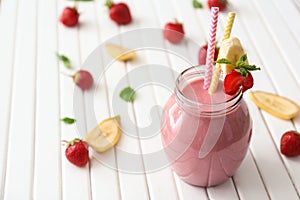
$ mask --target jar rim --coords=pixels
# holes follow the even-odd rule
[[[184,79],[187,74],[192,73],[192,70],[196,70],[196,72],[200,74],[205,72],[205,65],[197,65],[188,68],[181,72],[178,76],[176,80],[175,93],[179,98],[179,99],[183,104],[183,102],[187,105],[192,108],[207,107],[211,107],[209,108],[216,107],[221,107],[226,109],[226,108],[234,106],[238,102],[242,99],[243,92],[242,91],[242,87],[240,87],[239,91],[234,95],[233,95],[228,99],[225,101],[214,103],[205,103],[193,100],[185,95],[180,87],[180,84]],[[211,113],[215,111],[212,111],[208,113]],[[225,105],[229,105],[230,106],[225,106]]]

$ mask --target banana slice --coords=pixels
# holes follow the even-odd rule
[[[126,61],[134,59],[137,55],[135,51],[118,45],[112,44],[106,44],[105,47],[108,54],[119,61]]]
[[[270,114],[280,118],[288,120],[293,118],[299,114],[300,110],[299,106],[296,103],[289,99],[275,94],[265,92],[257,91],[253,91],[249,93],[249,95],[250,99],[260,108],[264,110]]]
[[[91,146],[94,150],[98,152],[102,152],[106,151],[116,145],[119,140],[121,135],[121,131],[119,123],[121,117],[117,116],[112,118],[108,118],[100,122],[97,127],[95,127],[92,131],[88,133],[85,139],[89,146]]]
[[[219,52],[218,58],[225,58],[231,62],[234,63],[236,63],[241,56],[245,54],[244,50],[241,44],[239,39],[235,37],[231,37],[223,41],[222,42]],[[224,74],[226,74],[230,72],[234,69],[234,66],[230,64],[220,64],[222,70]]]

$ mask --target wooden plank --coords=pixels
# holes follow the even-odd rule
[[[282,1],[275,1],[271,3],[274,4],[275,4],[277,8],[277,11],[279,11],[280,15],[277,16],[280,16],[283,20],[284,18],[284,22],[289,28],[290,33],[291,33],[298,42],[299,45],[300,43],[300,39],[299,41],[298,36],[300,32],[300,26],[296,24],[300,19],[299,13],[300,9],[300,2],[296,0],[292,1],[287,1],[289,2],[284,1],[280,0]],[[273,12],[276,13],[278,12]]]
[[[191,199],[191,198],[200,200],[204,200],[208,199],[208,196],[206,192],[206,189],[202,187],[196,187],[186,183],[179,178],[176,174],[175,172],[174,175],[177,187],[178,187],[179,198],[182,200],[187,200]]]
[[[60,91],[61,111],[60,118],[67,117],[76,118],[76,123],[72,125],[61,124],[61,140],[71,140],[82,135],[86,130],[85,114],[83,109],[84,107],[81,89],[77,88],[72,80],[68,77],[61,75],[60,78]],[[61,151],[62,165],[62,186],[63,192],[62,199],[91,199],[91,194],[90,183],[89,164],[82,168],[79,168],[69,163],[65,156],[65,147],[62,147]],[[73,71],[66,69],[61,62],[60,65],[60,71],[69,74],[73,74],[79,68],[81,63],[78,33],[78,27],[70,28],[66,27],[59,22],[58,29],[58,39],[59,53],[66,55],[72,62]],[[63,9],[67,5],[64,1],[58,1],[58,6],[57,19],[58,19]],[[67,4],[72,6],[73,3]]]
[[[144,172],[144,165],[143,160],[141,155],[141,151],[138,139],[138,135],[136,127],[132,126],[132,123],[135,119],[133,110],[132,105],[128,104],[121,104],[123,100],[120,99],[118,94],[120,93],[123,88],[129,86],[127,79],[123,79],[121,78],[126,77],[126,73],[124,64],[120,62],[116,61],[107,67],[106,65],[106,76],[109,94],[109,99],[110,107],[112,111],[112,115],[120,114],[121,118],[122,128],[122,137],[116,147],[117,165],[118,165],[120,184],[121,194],[122,198],[127,199],[137,198],[140,199],[144,199],[148,198],[147,182]],[[124,105],[126,109],[120,109],[119,105]],[[123,84],[117,84],[122,80],[123,80]],[[137,168],[138,172],[134,171],[135,168]],[[134,159],[130,159],[132,155]]]
[[[119,172],[119,179],[121,195],[121,199],[145,199],[149,198],[145,173],[133,174],[132,167],[143,168],[143,161],[141,156],[137,156],[135,160],[128,161],[128,155],[140,155],[141,150],[138,142],[135,138],[138,136],[135,128],[131,126],[131,120],[135,121],[133,111],[131,105],[128,106],[128,113],[124,114],[117,112],[116,105],[120,101],[119,94],[122,89],[128,85],[126,78],[123,85],[117,85],[122,78],[126,76],[125,64],[117,61],[112,63],[112,58],[107,54],[106,50],[102,47],[103,64],[106,71],[105,74],[107,82],[108,100],[111,115],[121,114],[121,122],[123,131],[122,136],[116,148],[117,165]],[[97,17],[99,21],[100,27],[106,27],[101,29],[100,30],[101,40],[103,44],[110,43],[120,44],[120,40],[116,37],[112,37],[119,33],[119,27],[109,18],[107,8],[104,8],[103,4],[98,4],[98,7],[103,9],[97,10]]]
[[[237,171],[233,177],[234,182],[239,195],[240,199],[267,199],[271,198],[268,195],[263,182],[262,182],[259,172],[250,152],[249,150],[248,152],[245,159],[237,170]]]
[[[92,130],[100,121],[111,116],[108,102],[107,87],[106,79],[99,73],[104,70],[101,52],[97,51],[92,53],[101,41],[99,32],[101,32],[101,28],[98,32],[99,24],[96,15],[96,8],[101,7],[93,2],[90,3],[80,3],[79,8],[82,13],[81,20],[81,25],[79,30],[80,50],[81,60],[84,61],[82,68],[86,69],[92,73],[95,81],[94,88],[85,92],[84,96],[85,100],[85,107],[87,126],[88,131]],[[120,195],[118,175],[118,172],[110,166],[105,165],[105,159],[99,161],[96,157],[97,153],[91,151],[90,167],[92,196],[93,199],[119,199]],[[114,149],[104,153],[106,157],[110,159],[114,163],[116,162]],[[100,74],[99,78],[96,74]]]
[[[20,1],[18,7],[18,22],[16,30],[17,34],[16,38],[14,72],[12,92],[13,90],[11,115],[8,144],[8,150],[6,174],[5,190],[4,199],[32,199],[33,179],[33,173],[35,130],[35,102],[36,64],[36,11],[36,1],[32,0],[33,1]]]
[[[239,197],[237,193],[237,191],[235,191],[235,186],[232,180],[233,179],[228,179],[227,181],[220,185],[213,187],[211,187],[207,188],[207,192],[210,199],[230,199],[232,200],[239,199]]]
[[[15,53],[14,49],[15,45],[15,32],[17,21],[17,1],[9,1],[5,0],[1,2],[0,22],[0,26],[6,31],[0,31],[0,43],[2,44],[0,47],[0,67],[1,71],[0,76],[0,90],[2,94],[1,102],[0,107],[0,121],[2,122],[0,125],[0,178],[0,199],[3,199],[4,193],[6,171],[7,155],[7,148],[8,136],[10,120],[11,104],[12,86],[12,78],[14,66],[14,59]]]
[[[60,72],[55,52],[57,49],[57,27],[56,2],[54,1],[48,2],[42,1],[38,3],[38,18],[37,39],[37,81],[36,86],[37,90],[36,101],[36,126],[35,145],[34,188],[33,195],[35,199],[42,199],[45,197],[52,199],[61,199],[61,160],[60,155],[61,147],[60,124],[60,111],[59,80]]]

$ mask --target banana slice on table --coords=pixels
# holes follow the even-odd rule
[[[288,120],[293,118],[299,114],[300,110],[299,106],[296,103],[289,99],[275,94],[265,92],[257,91],[251,91],[249,94],[250,99],[260,108],[264,110],[270,114],[280,118]]]
[[[121,135],[120,122],[120,118],[121,117],[117,116],[116,117],[108,118],[100,122],[97,127],[95,127],[92,131],[88,133],[85,139],[89,146],[91,146],[94,150],[98,152],[102,152],[106,151],[116,145],[119,140]]]
[[[134,59],[137,55],[135,51],[118,45],[112,44],[106,44],[105,46],[107,53],[115,59],[119,61],[126,61]]]
[[[223,41],[222,42],[219,52],[218,58],[225,58],[230,61],[230,62],[235,63],[238,61],[241,56],[245,54],[244,50],[241,44],[239,39],[235,37],[231,37]],[[230,64],[220,64],[222,70],[224,74],[226,74],[230,72],[234,69],[234,66]]]

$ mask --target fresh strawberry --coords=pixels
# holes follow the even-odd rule
[[[244,77],[242,85],[243,87],[243,92],[244,92],[249,89],[253,87],[254,83],[253,77],[251,73],[249,71],[247,75],[245,76],[247,77]]]
[[[176,44],[174,43],[178,43],[182,41],[184,37],[184,33],[183,24],[177,22],[177,21],[174,23],[170,22],[165,25],[163,32],[164,38],[168,40],[170,42]]]
[[[206,45],[208,44],[204,45],[201,47],[200,48],[198,54],[198,64],[201,65],[205,65],[206,63],[206,58],[208,45]],[[215,47],[214,60],[215,61],[216,61],[218,56],[219,50],[218,46],[216,49]]]
[[[60,17],[60,19],[61,23],[68,27],[72,27],[77,25],[78,23],[79,18],[79,14],[76,8],[74,7],[65,7]]]
[[[131,14],[128,6],[127,5],[127,4],[121,2],[116,4],[111,1],[112,0],[107,0],[105,5],[109,8],[109,14],[110,18],[118,24],[120,25],[124,25],[129,24],[132,20]]]
[[[288,157],[293,156],[299,156],[300,154],[300,135],[298,132],[294,131],[288,131],[284,133],[281,138],[280,149],[281,153]]]
[[[237,93],[239,90],[242,85],[243,92],[244,92],[253,86],[253,78],[250,72],[245,76],[242,75],[238,72],[234,70],[233,71],[226,75],[224,82],[224,89],[225,93],[229,95],[233,95]]]
[[[208,0],[208,6],[211,10],[212,7],[219,7],[220,12],[221,11],[225,9],[226,9],[228,1],[227,3],[227,0]]]
[[[73,164],[79,167],[83,167],[84,166],[88,163],[89,159],[89,155],[88,146],[85,142],[77,138],[75,138],[75,139],[69,142],[68,141],[68,145],[65,151],[66,158]]]

